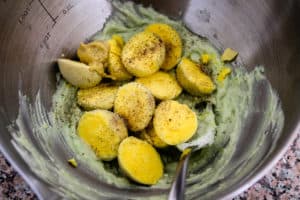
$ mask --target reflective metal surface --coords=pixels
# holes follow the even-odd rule
[[[186,177],[188,169],[188,164],[190,156],[191,156],[192,150],[191,150],[186,153],[187,154],[182,154],[179,161],[176,169],[176,173],[172,184],[170,190],[168,197],[168,200],[183,200],[184,198],[185,189],[186,185]]]
[[[229,0],[219,1],[215,0],[167,1],[154,1],[142,1],[147,4],[151,2],[155,8],[174,18],[182,17],[188,28],[194,32],[206,37],[221,49],[225,47],[231,47],[239,51],[239,62],[243,63],[250,71],[258,64],[264,65],[266,69],[266,75],[280,96],[285,114],[285,127],[278,141],[274,144],[271,137],[268,144],[261,148],[261,152],[257,155],[258,159],[249,164],[254,166],[250,174],[235,178],[235,182],[225,187],[217,193],[213,191],[206,191],[212,199],[223,198],[229,198],[241,192],[260,178],[278,161],[300,129],[300,56],[300,1],[294,0],[283,1],[269,0],[264,1],[258,0]],[[28,167],[16,152],[11,142],[11,136],[6,128],[18,115],[18,91],[20,90],[33,101],[38,90],[40,90],[43,106],[49,109],[51,105],[51,96],[55,90],[55,73],[57,69],[55,59],[63,54],[67,57],[72,57],[80,41],[86,40],[97,31],[101,29],[106,19],[112,11],[109,3],[104,0],[87,0],[83,1],[75,0],[39,0],[15,1],[1,0],[0,5],[0,63],[1,67],[0,78],[0,142],[1,150],[13,165],[24,177],[41,199],[60,199],[58,195],[53,193],[50,186],[30,171]],[[242,156],[248,145],[255,137],[255,133],[247,130],[246,137],[240,138],[236,157]],[[258,162],[260,158],[264,162]]]

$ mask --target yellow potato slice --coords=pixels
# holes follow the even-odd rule
[[[125,43],[123,39],[120,35],[114,34],[113,36],[112,34],[112,39],[116,41],[117,41],[118,45],[122,47],[123,47]]]
[[[160,103],[156,108],[153,120],[153,124],[155,131],[160,139],[166,143],[170,145],[176,145],[185,142],[191,138],[196,132],[198,125],[197,116],[187,105],[178,103],[177,101],[171,100],[167,100]]]
[[[160,139],[155,131],[155,130],[152,125],[150,126],[146,129],[141,132],[139,136],[139,137],[155,147],[160,148],[164,148],[168,146],[169,145]]]
[[[177,83],[176,79],[171,74],[164,72],[159,71],[147,77],[145,77],[137,78],[135,81],[142,84],[150,90],[154,97],[158,98],[156,99],[164,100],[176,98],[182,91],[182,90],[181,86]]]
[[[108,56],[108,69],[109,73],[114,79],[119,81],[130,80],[132,77],[132,75],[127,71],[122,62],[121,57],[122,48],[123,48],[122,44],[124,43],[122,38],[119,36],[115,35],[112,39],[108,41],[108,42],[110,46],[110,50]]]
[[[155,23],[150,25],[146,27],[145,31],[148,31],[154,33],[160,37],[164,43],[166,48],[166,57],[163,64],[162,63],[161,69],[168,70],[169,70],[175,67],[176,65],[180,60],[182,52],[182,42],[180,37],[176,30],[174,29],[170,26],[166,24],[159,23]]]
[[[127,129],[123,120],[116,114],[112,112],[104,110],[97,110],[93,111],[89,111],[84,113],[79,121],[77,129],[78,134],[94,151],[97,157],[105,161],[109,161],[117,157],[118,151],[119,146],[122,140],[128,136]]]
[[[120,115],[127,122],[128,128],[132,131],[138,131],[142,130],[147,127],[153,115],[155,107],[155,102],[154,98],[151,93],[146,87],[139,83],[131,82],[120,87],[117,93],[116,98],[114,104],[114,112]]]
[[[118,90],[118,86],[111,85],[107,84],[100,84],[98,86],[86,89],[82,89],[78,90],[77,95],[77,103],[86,110],[104,109],[108,110],[113,108],[114,101]]]
[[[151,185],[156,184],[163,174],[163,164],[161,160],[160,156],[156,150],[148,143],[144,141],[131,136],[122,141],[119,148],[118,153],[118,162],[120,167],[129,178],[139,183],[147,185]]]
[[[125,45],[122,52],[122,61],[124,65],[128,72],[138,77],[148,76],[158,71],[160,67],[163,63],[165,58],[165,54],[166,50],[163,41],[159,37],[154,34],[150,32],[142,32],[135,35],[131,38],[129,40]]]
[[[106,42],[100,41],[94,41],[87,44],[81,43],[77,51],[77,54],[81,62],[88,64],[97,63],[101,63],[106,62],[107,58],[108,58],[109,46]]]
[[[114,35],[116,36],[112,37],[109,41],[108,39],[109,48],[110,46],[109,54],[112,53],[115,55],[121,56],[123,47],[124,47],[124,42],[122,38],[122,37]]]
[[[183,58],[179,64],[176,70],[177,75],[177,79],[181,86],[188,92],[193,95],[198,96],[210,94],[215,90],[215,86],[211,78],[203,72],[202,71],[199,66],[198,66],[192,61],[186,58]]]
[[[226,48],[224,52],[221,57],[221,59],[223,62],[227,62],[225,61],[229,62],[233,60],[237,57],[238,54],[239,53],[234,50],[230,48]]]
[[[79,62],[61,58],[62,59],[58,59],[58,63],[59,69],[64,79],[74,86],[82,88],[87,88],[96,86],[102,79],[102,77],[96,72],[90,69],[91,68],[87,65]]]

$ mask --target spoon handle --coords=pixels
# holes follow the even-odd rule
[[[185,181],[187,169],[188,167],[188,163],[191,153],[191,151],[189,151],[187,152],[181,156],[180,160],[177,166],[176,171],[175,177],[173,182],[169,193],[168,200],[184,200],[185,185]]]

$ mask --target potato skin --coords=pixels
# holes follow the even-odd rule
[[[142,32],[135,35],[131,38],[129,40],[125,45],[122,51],[122,61],[124,65],[128,72],[138,77],[148,76],[158,71],[160,67],[163,63],[165,59],[165,46],[163,42],[159,37],[154,34],[150,32]]]
[[[149,90],[141,84],[133,82],[121,86],[117,93],[116,98],[114,104],[114,112],[120,115],[126,122],[129,129],[134,132],[142,130],[147,127],[154,113],[155,106],[155,102],[154,98]]]

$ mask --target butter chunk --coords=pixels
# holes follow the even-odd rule
[[[201,63],[205,65],[207,65],[211,59],[211,56],[208,54],[202,54],[201,57]]]
[[[222,56],[221,55],[221,60],[224,62],[228,62],[232,61],[237,57],[238,53],[238,52],[230,48],[226,48]]]
[[[223,82],[226,78],[231,72],[231,68],[227,67],[223,67],[220,71],[217,77],[217,81],[219,82]]]
[[[72,158],[68,160],[68,162],[72,167],[76,168],[78,166],[77,161],[73,158]]]

